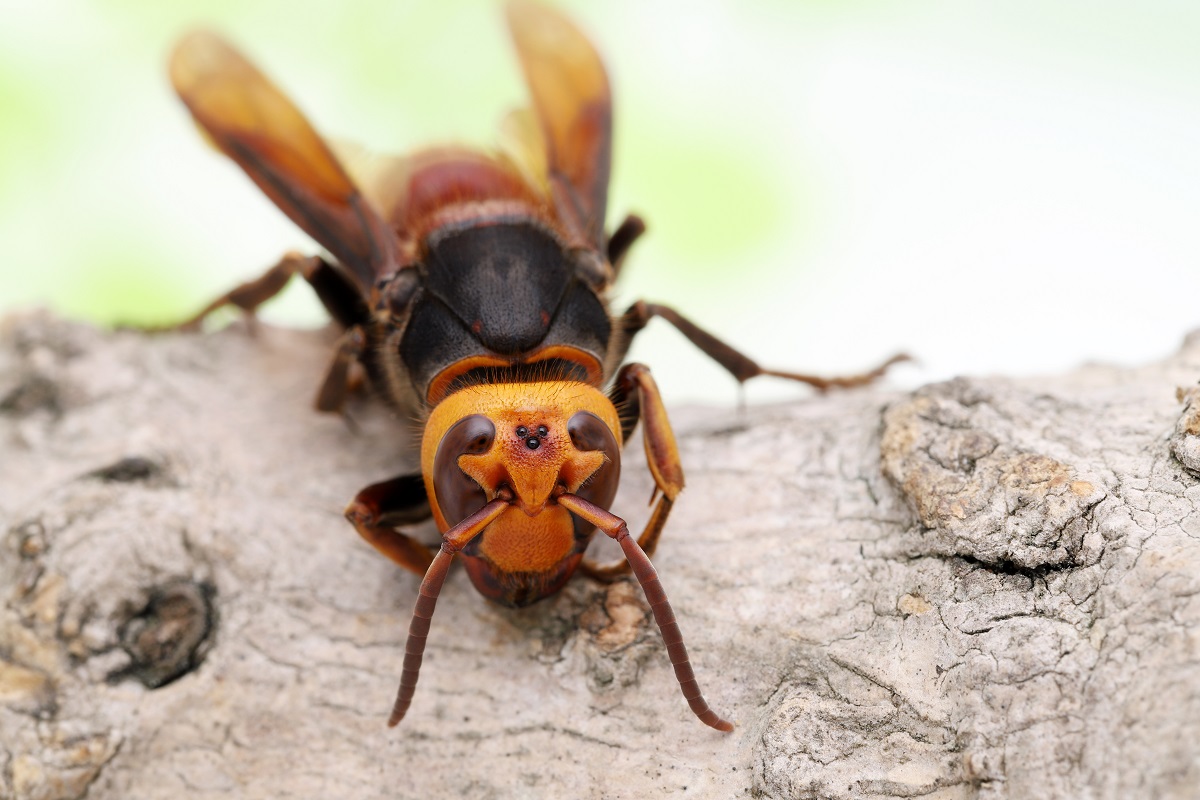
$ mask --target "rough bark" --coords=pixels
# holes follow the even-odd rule
[[[1167,362],[1130,370],[1097,366],[1038,380],[962,379],[908,393],[862,390],[767,408],[684,410],[674,417],[689,481],[655,559],[709,701],[738,724],[730,736],[704,728],[688,713],[637,585],[576,579],[558,596],[520,612],[489,605],[455,570],[438,605],[417,700],[399,729],[385,729],[418,579],[393,567],[357,538],[340,513],[357,488],[412,467],[412,426],[365,399],[351,408],[355,425],[309,410],[330,345],[327,335],[264,328],[253,338],[237,327],[215,335],[145,337],[34,316],[10,319],[0,338],[0,796],[25,798],[390,797],[1122,798],[1200,796],[1200,482],[1184,465],[1196,448],[1195,398],[1175,395],[1200,377],[1200,337]],[[651,485],[634,444],[615,510],[641,521]]]

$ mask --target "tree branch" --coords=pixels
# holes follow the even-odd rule
[[[1200,377],[1200,337],[1167,362],[1132,370],[1095,366],[1039,380],[961,379],[910,393],[862,390],[750,410],[742,420],[730,409],[673,411],[687,482],[655,559],[707,698],[738,727],[726,736],[698,724],[680,697],[661,640],[633,579],[606,585],[579,576],[558,596],[519,612],[490,605],[454,570],[441,595],[417,697],[400,728],[384,727],[419,579],[399,571],[355,536],[340,511],[360,487],[413,468],[414,428],[371,401],[351,404],[355,426],[309,409],[332,341],[328,334],[262,328],[256,338],[237,328],[206,336],[109,333],[39,315],[9,319],[0,334],[0,794],[23,798],[342,797],[763,797],[897,798],[1190,796],[1200,784],[1200,484],[1181,463],[1199,430],[1174,393]],[[629,457],[615,509],[638,530],[652,486],[639,459]]]

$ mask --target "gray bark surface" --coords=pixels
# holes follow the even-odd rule
[[[0,336],[0,798],[619,798],[1055,798],[1200,797],[1200,531],[1196,396],[1183,391],[1200,377],[1200,336],[1166,362],[1133,369],[1096,366],[1041,380],[961,379],[911,392],[863,390],[762,408],[676,411],[674,420],[688,481],[655,559],[709,702],[738,726],[729,736],[702,727],[687,710],[639,588],[628,580],[606,585],[577,576],[560,595],[519,612],[488,604],[455,569],[440,599],[415,703],[400,728],[385,728],[418,582],[356,537],[340,511],[359,488],[413,468],[414,426],[364,398],[350,409],[358,430],[309,408],[330,350],[327,333],[233,328],[208,336],[116,334],[37,315],[8,319]],[[652,485],[635,441],[614,509],[638,529]]]

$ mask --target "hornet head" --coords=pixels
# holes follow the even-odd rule
[[[471,578],[482,594],[507,605],[526,605],[557,590],[576,569],[594,529],[554,502],[559,493],[577,494],[606,509],[611,505],[619,479],[621,432],[619,417],[610,399],[589,384],[570,381],[539,381],[468,386],[450,395],[433,409],[426,426],[422,449],[422,469],[433,514],[443,532],[494,499],[504,499],[512,506],[462,551]]]

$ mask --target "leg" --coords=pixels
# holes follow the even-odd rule
[[[395,526],[417,524],[432,516],[422,475],[416,473],[402,476],[366,487],[358,493],[345,512],[346,517],[365,540],[395,563],[417,574],[424,574],[429,567],[432,557],[429,549],[407,535],[395,530]]]
[[[646,228],[644,221],[636,215],[628,215],[608,239],[607,246],[607,258],[612,266],[614,279],[619,275],[624,258],[632,244],[645,232]]]
[[[571,494],[561,494],[556,501],[572,513],[589,522],[619,543],[651,607],[652,612],[659,627],[682,692],[693,712],[705,724],[724,732],[733,731],[733,725],[720,717],[710,708],[703,696],[690,664],[679,626],[657,574],[647,555],[632,538],[624,521],[590,502]]]
[[[643,365],[634,363],[622,367],[617,376],[611,397],[621,416],[623,439],[631,435],[639,420],[643,421],[643,442],[648,465],[655,483],[655,490],[651,503],[658,495],[658,501],[644,531],[638,539],[638,544],[648,558],[653,555],[675,499],[684,486],[684,478],[676,443],[661,396],[648,368]],[[586,560],[580,565],[584,573],[597,579],[610,580],[629,571],[629,560],[602,566]]]
[[[167,326],[165,330],[198,330],[205,319],[215,311],[225,306],[234,306],[252,317],[258,307],[281,292],[293,275],[298,273],[310,284],[329,313],[343,328],[366,322],[368,312],[361,291],[340,269],[318,257],[306,257],[290,251],[258,278],[240,285],[214,300],[192,317],[174,326]]]
[[[823,392],[833,388],[851,388],[866,385],[881,377],[891,365],[912,359],[904,354],[894,356],[875,369],[858,375],[828,378],[798,373],[764,369],[759,364],[694,324],[670,307],[638,301],[625,312],[618,322],[622,348],[627,349],[632,338],[655,316],[662,318],[669,322],[702,351],[719,363],[740,383],[763,374],[805,383]]]
[[[314,404],[316,409],[323,412],[341,412],[347,394],[361,383],[361,364],[359,359],[366,346],[366,339],[361,326],[355,325],[346,330],[339,339],[334,355],[320,387]],[[359,373],[354,372],[357,367]]]
[[[310,285],[330,315],[346,331],[341,338],[316,398],[315,407],[320,411],[340,411],[348,392],[363,381],[359,357],[366,347],[363,329],[369,317],[366,302],[356,283],[340,269],[318,257],[308,257],[292,252],[286,254],[259,278],[242,284],[213,301],[192,317],[164,330],[198,330],[207,317],[224,306],[233,306],[242,310],[250,320],[259,306],[281,292],[293,275],[299,273]]]

